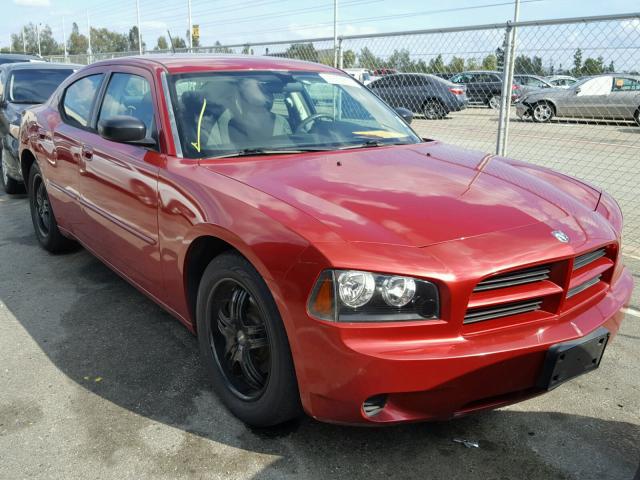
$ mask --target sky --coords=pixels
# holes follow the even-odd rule
[[[217,41],[228,44],[333,36],[333,0],[314,0],[303,2],[292,0],[192,0],[192,23],[200,25],[201,45],[210,45]],[[349,35],[503,22],[513,17],[513,3],[508,0],[460,0],[445,3],[441,0],[339,0],[339,34]],[[136,0],[0,0],[2,14],[0,18],[0,46],[8,45],[10,34],[19,31],[21,25],[30,21],[49,24],[57,40],[62,41],[64,20],[66,35],[70,32],[72,22],[77,22],[82,33],[87,31],[87,10],[92,27],[104,27],[125,33],[136,21]],[[623,13],[640,11],[640,0],[522,0],[520,20],[528,20]],[[188,0],[139,0],[143,41],[149,46],[154,47],[159,35],[165,34],[168,28],[173,35],[185,36],[188,25]]]

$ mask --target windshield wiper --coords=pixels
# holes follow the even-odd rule
[[[218,159],[250,156],[271,155],[277,155],[294,154],[310,152],[321,152],[331,150],[326,148],[309,148],[287,149],[276,149],[254,148],[247,148],[225,154],[204,158]]]
[[[344,147],[339,148],[339,150],[359,149],[360,148],[377,147],[397,145],[407,145],[411,143],[405,142],[385,142],[378,140],[369,140],[362,143],[353,145],[349,145]]]

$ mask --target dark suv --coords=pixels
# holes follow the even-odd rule
[[[457,74],[451,77],[451,81],[458,84],[466,85],[467,89],[467,94],[470,103],[481,104],[497,110],[500,106],[500,98],[502,90],[502,73],[495,71],[468,71]],[[520,86],[516,84],[512,84],[512,91],[511,100],[514,101],[519,97]]]
[[[459,111],[466,108],[468,102],[466,94],[466,86],[458,85],[433,75],[400,73],[399,74],[387,75],[370,83],[367,87],[393,108],[406,108],[417,114],[422,114],[428,119],[437,119],[445,117],[450,111]]]
[[[37,62],[21,62],[19,63],[8,63],[0,66],[0,143],[3,187],[7,193],[17,193],[22,187],[23,179],[21,175],[18,158],[18,146],[19,126],[21,121],[22,113],[28,108],[45,102],[62,81],[82,66],[78,65]]]

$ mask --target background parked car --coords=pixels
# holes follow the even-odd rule
[[[390,68],[378,68],[380,69],[376,69],[372,72],[374,76],[381,76],[390,75],[398,73],[397,70]]]
[[[517,106],[517,115],[522,119],[532,118],[536,122],[548,122],[554,117],[567,117],[597,119],[614,119],[635,120],[640,126],[640,76],[607,74],[583,79],[566,89],[547,89],[531,93],[521,99]]]
[[[348,68],[343,70],[346,73],[350,75],[362,83],[366,85],[372,81],[371,74],[368,69],[360,68]]]
[[[518,84],[521,88],[520,95],[523,96],[529,93],[540,89],[549,88],[553,88],[553,85],[546,80],[542,77],[536,75],[522,74],[515,74],[514,77],[514,83]]]
[[[18,139],[22,113],[28,108],[45,102],[62,81],[82,66],[78,65],[37,62],[22,62],[20,63],[6,63],[0,67],[0,140],[2,175],[5,192],[10,193],[17,193],[22,187],[23,180],[20,170],[18,152]]]
[[[405,108],[415,113],[422,114],[428,119],[437,119],[445,117],[450,111],[459,111],[466,108],[468,102],[465,85],[458,85],[433,75],[425,74],[412,74],[400,73],[393,75],[387,75],[369,84],[368,87],[388,104],[394,108]]]
[[[9,63],[30,62],[44,62],[44,60],[40,57],[30,55],[18,54],[0,54],[0,65]]]
[[[574,77],[566,75],[555,75],[547,77],[548,82],[555,87],[560,88],[568,88],[574,84],[579,80]]]
[[[470,103],[482,104],[497,110],[500,106],[500,99],[502,88],[502,73],[494,71],[466,71],[451,77],[451,82],[466,85],[467,89],[466,93]],[[512,102],[520,97],[521,86],[514,83],[512,87]]]

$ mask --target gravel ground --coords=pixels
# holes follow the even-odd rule
[[[355,428],[322,424],[307,418],[273,430],[249,430],[224,409],[213,394],[198,357],[196,340],[180,324],[83,250],[53,257],[40,249],[34,240],[25,197],[0,195],[0,462],[0,479],[46,478],[57,479],[93,478],[100,479],[252,478],[259,479],[305,478],[314,479],[342,478],[555,479],[632,479],[640,462],[640,317],[628,316],[616,340],[608,348],[600,369],[538,398],[514,406],[453,421],[384,428]],[[454,437],[479,441],[479,448],[467,448],[453,441]]]

